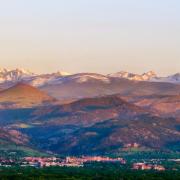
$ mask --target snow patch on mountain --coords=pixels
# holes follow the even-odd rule
[[[65,77],[70,76],[70,73],[58,71],[57,73],[47,74],[40,75],[35,77],[31,80],[30,79],[30,84],[33,86],[39,87],[44,85],[47,84],[57,84],[61,83],[61,80]]]
[[[51,82],[49,81],[54,81],[60,78],[70,75],[70,73],[58,71],[58,72],[50,74],[46,74],[38,75],[31,72],[27,70],[23,69],[17,69],[11,70],[3,68],[0,68],[0,83],[11,82],[16,83],[21,81],[30,84],[34,86],[41,86],[45,84]]]
[[[76,74],[70,77],[72,81],[73,80],[74,80],[78,83],[82,83],[87,82],[92,80],[101,81],[107,83],[111,82],[110,81],[110,79],[106,76],[100,74],[90,73],[78,73],[80,74]]]
[[[176,73],[176,74],[166,77],[156,77],[151,79],[150,81],[155,82],[164,82],[173,83],[180,84],[180,73]]]

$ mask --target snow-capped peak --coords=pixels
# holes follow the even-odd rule
[[[107,75],[110,77],[119,78],[124,78],[130,80],[141,81],[145,81],[149,80],[154,77],[156,77],[156,74],[152,71],[146,72],[148,73],[143,73],[142,75],[131,73],[123,71],[122,71],[112,74]]]
[[[116,73],[110,74],[108,74],[109,77],[113,77],[122,78],[129,78],[131,75],[132,74],[125,71],[121,71]]]
[[[61,76],[67,76],[72,75],[70,73],[62,71],[59,71],[55,73],[56,75]]]
[[[156,73],[152,71],[150,71],[141,75],[143,80],[151,80],[153,78],[157,77]]]
[[[20,74],[23,74],[26,75],[24,74],[29,75],[35,75],[35,74],[28,70],[26,70],[22,68],[18,68],[14,70],[11,71],[16,72]]]
[[[20,80],[24,78],[30,77],[36,75],[34,74],[29,71],[22,69],[17,69],[11,70],[3,68],[1,68],[0,71],[0,81],[1,83],[10,81],[15,82]]]
[[[155,72],[154,71],[150,71],[149,72],[142,74],[145,75],[143,74],[153,77],[157,76]]]
[[[5,73],[11,70],[4,68],[0,68],[0,74]]]

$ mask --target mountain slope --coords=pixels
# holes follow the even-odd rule
[[[0,140],[1,144],[11,143],[18,144],[25,144],[29,141],[27,136],[24,135],[18,131],[14,130],[9,130],[2,128],[0,128]]]
[[[179,120],[171,118],[170,119],[158,117],[139,107],[123,100],[118,95],[114,95],[110,96],[84,99],[70,104],[53,107],[55,108],[40,109],[35,112],[37,119],[33,119],[31,128],[19,128],[22,132],[27,134],[34,139],[36,136],[36,141],[35,143],[38,148],[58,153],[67,154],[89,154],[116,153],[127,146],[125,145],[137,143],[140,148],[145,148],[167,150],[173,148],[180,139],[180,135],[178,128]],[[172,147],[169,146],[170,143]]]
[[[44,103],[47,103],[53,101],[53,98],[52,98],[45,93],[41,91],[36,88],[26,84],[22,83],[19,83],[14,86],[2,91],[0,91],[0,107],[3,108],[20,108],[18,107],[25,108],[34,106],[38,106]]]
[[[154,77],[150,80],[152,81],[157,82],[166,82],[180,84],[180,73],[176,73],[176,74],[165,77]]]
[[[54,153],[65,154],[102,154],[106,153],[115,154],[127,147],[128,145],[138,144],[138,148],[146,148],[162,150],[177,150],[178,143],[180,139],[179,126],[179,120],[174,118],[163,118],[131,103],[129,103],[121,99],[121,96],[116,95],[107,96],[83,99],[66,105],[57,105],[51,104],[48,106],[43,106],[30,109],[30,112],[26,112],[24,116],[22,116],[27,118],[21,120],[12,118],[12,121],[8,121],[7,126],[12,129],[15,129],[28,136],[32,145],[43,151],[50,151]],[[0,118],[4,114],[0,111]]]
[[[55,143],[50,146],[50,150],[54,150],[60,153],[71,154],[75,155],[84,154],[108,154],[117,153],[123,149],[126,149],[127,147],[146,148],[164,150],[173,150],[174,147],[177,147],[178,143],[180,140],[180,133],[176,127],[179,121],[172,119],[162,119],[157,117],[146,116],[133,120],[126,120],[119,118],[114,119],[110,119],[109,121],[98,123],[90,127],[81,129],[76,131],[69,135],[65,136]],[[180,149],[175,149],[179,151]],[[136,144],[136,146],[133,145]]]
[[[37,150],[36,147],[33,147],[29,140],[29,137],[26,135],[16,130],[10,129],[0,128],[0,152],[1,158],[3,157],[14,156],[15,154],[16,158],[24,156],[42,156],[47,155],[47,154]]]
[[[57,125],[72,125],[85,126],[89,126],[97,122],[105,121],[105,120],[118,117],[122,117],[125,119],[130,119],[134,118],[138,115],[147,114],[148,112],[139,107],[132,104],[128,103],[120,98],[121,97],[114,95],[110,95],[112,96],[107,96],[91,98],[83,99],[69,104],[58,106],[60,105],[56,106],[48,107],[50,106],[40,108],[36,110],[33,114],[35,115],[35,120],[42,119],[47,120],[46,124],[51,124],[55,123]]]
[[[110,96],[85,99],[69,104],[46,109],[42,108],[33,113],[36,114],[36,118],[29,122],[32,127],[28,128],[19,128],[22,132],[27,134],[34,139],[37,147],[41,149],[45,149],[53,152],[66,154],[67,153],[87,154],[96,153],[113,152],[111,151],[117,152],[119,148],[123,148],[124,145],[130,143],[137,143],[150,148],[157,148],[161,149],[165,144],[157,145],[161,139],[159,137],[162,133],[162,139],[166,139],[166,130],[169,138],[171,134],[176,134],[178,133],[174,128],[174,124],[172,120],[172,129],[168,127],[172,133],[168,132],[169,130],[164,129],[161,134],[157,129],[167,120],[151,114],[149,112],[142,109],[121,99],[118,95],[114,95]],[[156,138],[159,139],[156,143],[156,145],[151,145]],[[157,124],[156,130],[154,132],[154,127]],[[175,139],[179,139],[178,135]],[[149,141],[150,145],[146,145]],[[112,136],[115,136],[112,140]]]
[[[149,96],[140,96],[125,98],[130,102],[136,104],[136,105],[157,113],[161,116],[168,117],[174,117],[179,118],[180,116],[180,95],[151,95]]]
[[[144,95],[161,94],[178,95],[176,94],[180,92],[180,85],[176,84],[160,82],[137,81],[133,81],[121,78],[114,78],[104,79],[103,76],[100,80],[93,78],[88,78],[87,80],[87,76],[81,74],[80,76],[80,80],[86,78],[86,81],[81,81],[80,83],[78,78],[78,80],[73,78],[73,76],[74,75],[63,78],[63,80],[58,83],[54,84],[46,84],[39,88],[51,95],[55,97],[63,102],[67,101],[80,99],[84,98],[91,97],[116,94],[118,93],[122,95]]]

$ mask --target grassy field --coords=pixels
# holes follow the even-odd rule
[[[47,154],[33,149],[28,147],[18,145],[18,146],[14,144],[10,144],[6,143],[7,144],[2,143],[4,144],[0,144],[0,156],[3,157],[14,157],[18,158],[26,156],[47,156]]]

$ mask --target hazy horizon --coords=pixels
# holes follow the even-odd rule
[[[180,1],[176,0],[169,1],[169,0],[150,1],[138,0],[110,0],[77,0],[55,1],[42,0],[36,1],[10,0],[0,1],[0,67],[11,68],[21,68],[28,69],[36,73],[49,73],[58,71],[64,71],[72,73],[85,72],[92,72],[106,74],[121,71],[126,71],[141,74],[150,70],[154,71],[159,75],[164,76],[180,72],[180,33]]]

